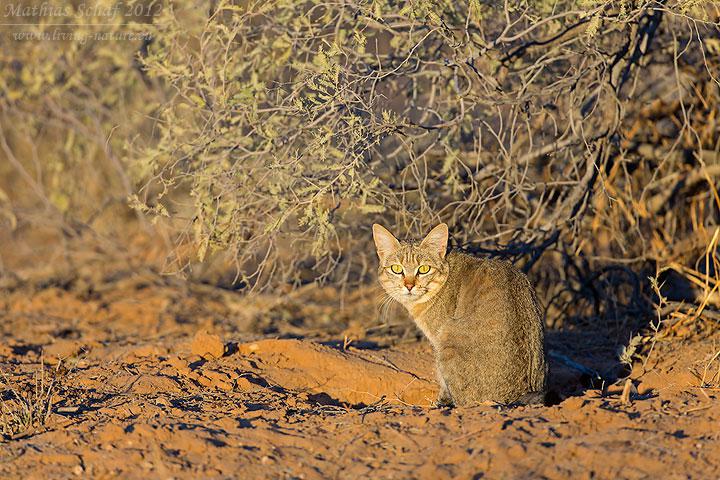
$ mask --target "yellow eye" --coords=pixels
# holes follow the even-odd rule
[[[402,274],[403,272],[403,268],[401,265],[397,264],[393,264],[390,268],[393,273],[398,274]]]
[[[431,268],[429,265],[422,265],[420,266],[419,266],[417,271],[419,275],[420,274],[428,274]]]

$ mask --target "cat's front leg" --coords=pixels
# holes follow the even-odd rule
[[[445,407],[450,407],[455,406],[451,396],[447,390],[445,390],[440,392],[438,398],[434,404],[434,406],[442,408]]]
[[[440,369],[439,364],[436,369],[436,373],[438,381],[440,388],[440,392],[437,401],[435,402],[435,406],[440,407],[450,407],[454,405],[453,400],[444,378]]]

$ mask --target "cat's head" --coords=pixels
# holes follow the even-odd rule
[[[379,279],[380,283],[387,293],[396,300],[405,305],[424,302],[433,297],[441,288],[448,278],[449,266],[446,259],[446,254],[448,239],[448,228],[446,224],[442,223],[431,230],[429,234],[420,242],[400,242],[385,228],[378,224],[373,224],[373,235],[379,259]]]

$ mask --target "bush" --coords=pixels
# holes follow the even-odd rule
[[[135,200],[139,208],[185,219],[199,259],[216,250],[231,251],[239,268],[241,284],[256,287],[321,280],[339,283],[368,280],[375,262],[368,229],[375,220],[418,236],[440,221],[449,222],[456,247],[514,258],[543,283],[552,321],[572,312],[588,316],[625,316],[647,309],[644,277],[670,258],[692,263],[710,240],[718,212],[714,187],[719,168],[716,155],[718,76],[717,10],[700,2],[620,1],[473,2],[468,4],[442,1],[333,3],[323,2],[218,2],[210,12],[167,8],[156,20],[158,31],[144,64],[149,75],[173,87],[176,95],[161,110],[159,143],[137,160],[152,180]],[[193,205],[188,209],[176,207],[168,194],[187,188]]]
[[[126,197],[134,191],[126,156],[151,136],[142,134],[152,128],[152,112],[164,99],[163,90],[152,85],[142,72],[138,60],[150,38],[142,38],[149,29],[141,22],[151,20],[150,16],[140,17],[111,16],[100,19],[108,24],[100,29],[93,26],[99,19],[85,16],[80,6],[62,5],[65,16],[50,16],[49,12],[62,6],[39,2],[18,2],[3,6],[4,20],[21,23],[17,25],[4,24],[0,31],[9,48],[3,48],[0,59],[0,146],[4,159],[0,172],[4,176],[15,176],[19,182],[2,182],[17,208],[41,207],[55,216],[54,221],[65,221],[68,232],[91,220],[99,214],[99,207],[118,202],[126,203]],[[100,11],[117,3],[110,0],[82,3],[87,9],[91,4]],[[141,38],[129,40],[113,39],[112,35],[135,35]],[[12,8],[25,10],[16,11],[19,16],[10,15]],[[62,27],[55,26],[58,22],[69,24]]]
[[[454,246],[483,254],[510,257],[539,282],[551,325],[576,318],[645,319],[659,296],[645,279],[671,263],[691,269],[709,297],[711,269],[702,266],[718,220],[718,64],[718,8],[700,1],[640,1],[548,0],[507,2],[469,1],[254,2],[217,0],[205,11],[191,2],[167,2],[155,15],[137,18],[131,28],[152,32],[152,41],[66,43],[62,49],[15,49],[3,57],[3,127],[26,140],[10,139],[4,155],[44,143],[41,182],[29,174],[32,154],[19,155],[12,166],[32,185],[45,208],[71,226],[90,223],[101,205],[126,199],[139,213],[176,227],[176,260],[184,271],[218,253],[231,255],[237,272],[236,287],[255,290],[318,281],[345,287],[374,277],[375,256],[369,226],[380,221],[398,233],[420,236],[440,220],[450,224]]]

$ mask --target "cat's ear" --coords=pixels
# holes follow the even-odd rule
[[[441,223],[432,229],[421,243],[422,247],[430,248],[443,258],[445,257],[447,248],[449,232],[448,231],[448,227],[445,223]]]
[[[378,255],[381,260],[398,249],[400,245],[399,241],[385,228],[378,224],[373,224],[373,236]]]

